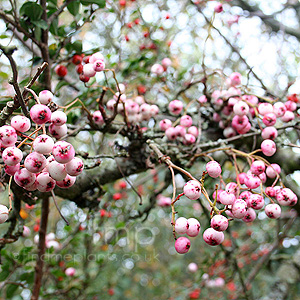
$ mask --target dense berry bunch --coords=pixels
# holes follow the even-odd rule
[[[5,125],[0,128],[0,137],[1,153],[4,166],[4,170],[7,175],[12,176],[16,184],[29,191],[37,190],[41,192],[48,192],[54,189],[56,185],[62,188],[69,188],[75,183],[76,177],[83,171],[84,165],[82,160],[75,156],[75,152],[74,148],[69,142],[62,140],[54,141],[61,138],[67,134],[67,117],[65,113],[59,110],[52,112],[47,105],[53,100],[53,94],[49,91],[45,90],[39,93],[38,103],[32,106],[30,110],[30,119],[21,115],[17,115],[11,118],[10,125]],[[5,206],[1,205],[1,210],[2,214],[1,221],[2,223],[7,220]],[[31,122],[35,123],[37,129],[33,130],[31,127]],[[49,133],[47,134],[45,124],[49,125],[48,128]]]

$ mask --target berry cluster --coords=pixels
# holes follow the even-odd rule
[[[79,79],[83,82],[85,83],[89,81],[91,77],[95,76],[97,72],[102,72],[105,68],[104,56],[99,52],[97,52],[92,55],[88,56],[76,54],[72,57],[72,63],[77,66],[76,67],[76,71],[79,75]],[[60,64],[55,67],[55,71],[58,76],[60,77],[64,77],[67,75],[68,71],[67,67],[63,65]]]
[[[76,71],[79,75],[79,79],[83,82],[85,83],[89,81],[91,77],[95,76],[97,72],[102,72],[105,68],[104,56],[99,52],[97,52],[90,56],[82,56],[77,54],[73,56],[72,61],[76,66]]]
[[[12,118],[9,125],[0,126],[0,140],[1,152],[5,173],[13,177],[16,184],[29,191],[37,190],[41,192],[48,192],[53,190],[56,185],[61,188],[70,188],[75,182],[76,178],[83,170],[84,166],[82,160],[75,156],[75,152],[74,148],[69,142],[62,140],[58,140],[55,142],[54,138],[59,139],[67,134],[67,117],[65,113],[59,110],[52,112],[47,105],[53,101],[53,94],[47,90],[40,92],[39,97],[35,97],[38,103],[32,106],[30,110],[30,119],[21,115],[17,115]],[[1,222],[6,220],[6,210],[1,206],[2,217]],[[31,128],[31,121],[35,123],[36,128],[33,132]],[[49,124],[48,129],[50,135],[46,134],[46,128],[45,124]],[[21,142],[17,139],[21,137]]]
[[[228,227],[230,220],[239,219],[247,223],[255,220],[256,216],[256,211],[260,210],[264,207],[265,214],[270,218],[275,219],[279,218],[281,214],[281,206],[292,206],[296,204],[298,200],[296,194],[291,190],[283,186],[274,186],[278,180],[281,170],[279,165],[275,164],[269,164],[265,160],[253,160],[247,173],[242,172],[237,175],[237,181],[228,183],[223,189],[216,190],[213,195],[214,203],[209,200],[212,210],[211,227],[207,229],[203,232],[203,238],[206,243],[212,246],[220,245],[224,240],[224,232]],[[192,218],[188,220],[180,216],[176,221],[174,227],[176,233],[181,234],[186,234],[191,237],[197,236],[200,230],[200,225],[198,221]],[[203,184],[196,180],[190,180],[183,186],[183,193],[178,196],[177,200],[183,195],[192,200],[198,200],[202,194],[207,197]],[[222,171],[219,163],[215,161],[211,161],[206,164],[206,172],[210,177],[215,178],[219,177]],[[191,244],[189,239],[185,237],[179,237],[175,243],[175,248],[178,253],[182,254],[188,252]],[[275,178],[274,184],[263,189],[263,185],[266,181],[267,177],[271,178]],[[265,207],[265,198],[269,203]],[[275,203],[274,199],[279,203]]]
[[[148,121],[159,113],[159,107],[156,105],[147,104],[143,96],[137,96],[131,99],[127,98],[125,93],[125,85],[119,84],[120,93],[118,92],[114,95],[112,99],[108,100],[106,103],[106,109],[114,114],[115,110],[122,116],[125,117],[126,121],[131,124],[139,124],[144,121]],[[104,120],[100,110],[96,110],[93,114],[93,120],[97,125],[101,126],[104,124]]]

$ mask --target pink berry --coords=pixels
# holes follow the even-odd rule
[[[69,162],[73,159],[75,155],[75,151],[73,146],[69,143],[65,141],[59,141],[55,143],[53,147],[52,154],[56,161],[64,164]]]
[[[193,122],[192,118],[189,115],[185,115],[181,117],[180,121],[180,125],[181,125],[187,128],[191,126]]]
[[[193,273],[197,272],[198,268],[197,264],[192,262],[192,264],[191,262],[188,266],[188,270],[192,273]]]
[[[93,63],[99,60],[105,61],[104,60],[104,56],[101,54],[103,53],[97,52],[95,53],[89,57],[89,61],[87,62],[92,63]]]
[[[24,165],[26,169],[32,173],[38,173],[40,172],[46,167],[47,163],[45,156],[37,152],[32,152],[25,158]]]
[[[240,199],[237,199],[232,206],[231,211],[234,217],[234,218],[241,219],[246,215],[247,204],[244,200]]]
[[[183,217],[179,217],[175,222],[175,232],[179,234],[184,234],[186,233],[189,226],[188,224],[188,220],[187,219]]]
[[[271,165],[267,167],[266,171],[266,175],[270,178],[274,178],[281,173],[281,169],[279,165],[277,164],[271,164]]]
[[[190,240],[188,238],[184,237],[179,237],[175,242],[175,249],[179,254],[183,254],[188,252],[190,248]]]
[[[235,87],[236,86],[241,84],[241,80],[242,78],[241,74],[237,72],[233,72],[229,77],[231,86]]]
[[[271,140],[268,139],[264,140],[261,144],[261,149],[264,155],[268,156],[272,156],[276,151],[276,144]]]
[[[238,178],[241,185],[243,185],[245,183],[245,179],[247,175],[246,173],[242,172],[243,173],[239,173]]]
[[[199,102],[199,103],[203,104],[207,102],[207,97],[205,95],[201,95],[203,96],[200,96],[198,100]]]
[[[252,208],[248,208],[246,214],[243,218],[242,220],[247,223],[252,222],[256,219],[256,213]]]
[[[98,60],[93,63],[93,67],[94,71],[99,72],[104,70],[105,68],[105,62],[102,60]]]
[[[102,115],[100,111],[98,110],[94,112],[92,116],[93,120],[95,123],[96,124],[100,126],[101,126],[105,123]]]
[[[0,127],[0,142],[2,147],[7,147],[14,146],[17,140],[17,135],[16,131],[13,127],[8,125],[5,125]]]
[[[221,175],[222,169],[221,171],[221,167],[219,163],[215,161],[211,161],[206,164],[206,170],[208,173],[208,175],[214,178],[216,178]]]
[[[289,122],[293,120],[294,120],[295,116],[295,115],[292,111],[288,111],[288,109],[283,116],[281,118],[282,121],[285,122]]]
[[[259,114],[264,116],[264,115],[269,113],[273,113],[273,108],[272,104],[268,103],[260,103],[258,106],[258,110]]]
[[[162,131],[166,131],[168,128],[172,127],[172,121],[168,119],[164,119],[160,121],[159,126]]]
[[[249,110],[249,108],[248,104],[243,101],[240,101],[236,103],[233,107],[234,114],[239,116],[243,116],[247,114],[248,114]]]
[[[268,127],[267,127],[263,129],[262,134],[261,134],[263,139],[269,139],[273,140],[274,139],[278,136],[278,132],[276,128],[272,126]]]
[[[54,189],[54,188],[56,184],[55,180],[51,178],[47,172],[43,172],[39,174],[38,174],[36,178],[37,185],[37,189],[41,192],[48,192]]]
[[[64,124],[60,126],[54,125],[55,124],[50,124],[49,129],[49,133],[54,137],[57,139],[59,139],[63,137],[67,134],[67,131],[68,129],[66,124]]]
[[[65,165],[63,164],[61,164],[54,160],[55,161],[50,162],[47,166],[47,170],[52,178],[57,181],[62,181],[67,175],[67,173],[65,169]]]
[[[212,228],[209,228],[204,231],[203,236],[204,241],[209,245],[214,246],[221,244],[224,240],[224,233],[222,232],[217,231]]]
[[[261,182],[260,178],[258,176],[252,175],[247,175],[247,177],[245,179],[245,185],[250,189],[255,189],[260,186]]]
[[[157,205],[161,207],[167,207],[171,205],[172,199],[170,197],[166,197],[161,195],[158,195],[157,198]]]
[[[94,67],[92,63],[88,63],[84,65],[83,68],[83,75],[89,77],[94,77],[96,74],[96,70],[95,72]]]
[[[42,90],[39,94],[39,99],[40,103],[46,105],[50,103],[53,99],[53,94],[48,90]]]
[[[276,102],[273,106],[273,112],[275,113],[276,117],[282,117],[285,113],[287,109],[286,109],[285,105],[281,102]]]
[[[65,272],[66,276],[70,276],[71,277],[75,275],[76,271],[76,269],[72,267],[70,267],[66,269]]]
[[[188,134],[188,133],[184,135],[183,140],[184,145],[191,145],[195,143],[196,141],[196,139],[194,135],[190,134]]]
[[[268,196],[273,197],[277,196],[276,195],[276,192],[274,188],[272,187],[267,187],[265,190],[265,192]]]
[[[183,103],[179,100],[174,100],[170,102],[168,107],[170,112],[175,115],[179,115],[181,112],[183,108]]]
[[[196,126],[192,126],[188,128],[187,132],[188,134],[192,134],[195,138],[197,138],[199,134],[198,128]]]
[[[278,219],[280,217],[281,213],[281,209],[279,205],[277,204],[268,204],[265,208],[265,212],[268,217],[274,219]]]
[[[67,121],[67,115],[62,111],[56,110],[58,111],[54,111],[51,116],[51,123],[57,126],[60,126],[66,123]]]
[[[177,138],[177,132],[175,128],[174,127],[170,127],[166,129],[165,133],[168,140],[176,140]]]
[[[295,201],[294,197],[296,196],[294,192],[288,188],[282,188],[279,193],[276,194],[276,199],[280,205],[285,206],[290,206],[291,202],[293,202]]]
[[[11,126],[17,131],[21,132],[25,132],[29,130],[31,126],[31,122],[29,118],[25,117],[26,116],[16,115],[18,116],[14,116],[11,120]]]
[[[249,198],[250,204],[252,208],[257,210],[261,209],[264,205],[264,200],[263,196],[262,196],[259,194],[252,194]]]
[[[292,101],[288,101],[284,104],[286,108],[288,111],[295,111],[297,108],[297,104],[294,102]]]
[[[196,237],[199,234],[200,230],[200,224],[198,220],[194,218],[190,218],[186,221],[188,222],[188,227],[186,232],[188,236],[192,237]]]
[[[7,221],[9,215],[9,211],[7,207],[3,205],[0,204],[0,224],[2,224]]]
[[[184,185],[183,190],[184,195],[188,198],[192,200],[195,200],[199,198],[201,194],[201,187],[200,183],[194,180],[190,180]]]
[[[8,147],[3,151],[2,156],[3,161],[6,165],[10,166],[14,166],[20,163],[23,157],[23,155],[22,151],[18,148],[13,146],[14,147]]]
[[[49,108],[46,105],[42,104],[35,104],[30,110],[30,116],[33,122],[34,122],[39,125],[44,124],[50,121],[51,119],[51,112]]]
[[[228,191],[225,191],[221,192],[219,197],[220,201],[223,205],[231,205],[235,202],[236,198],[236,196],[232,193],[226,192]]]
[[[20,171],[20,163],[16,164],[18,165],[11,166],[5,165],[4,168],[5,173],[9,175],[9,176],[13,176],[19,169]]]
[[[76,180],[76,177],[75,176],[71,176],[67,174],[65,178],[64,179],[60,181],[56,181],[57,186],[59,186],[61,188],[68,188],[72,186],[72,184],[73,186]]]
[[[37,152],[41,154],[47,154],[51,153],[52,149],[53,149],[54,143],[53,139],[49,136],[45,134],[42,134],[35,138],[34,142],[33,143],[33,149]]]
[[[225,138],[229,138],[235,136],[236,134],[235,130],[231,127],[226,127],[223,132],[223,134]]]
[[[263,120],[262,120],[265,125],[267,126],[271,126],[275,125],[277,119],[275,114],[273,113],[268,113],[264,115]]]
[[[130,99],[128,99],[127,101],[126,99],[125,105],[125,109],[128,115],[135,115],[139,113],[140,107],[138,104]],[[151,110],[151,105],[150,107],[150,112]]]
[[[259,175],[264,172],[266,167],[264,162],[260,160],[257,160],[252,163],[250,168],[251,172],[255,175]]]
[[[211,226],[214,230],[219,231],[225,231],[228,227],[228,220],[225,216],[221,215],[215,215],[211,220]]]
[[[184,137],[186,133],[186,129],[185,127],[181,125],[177,125],[175,128],[176,134],[178,137]]]
[[[26,169],[27,168],[23,168],[15,172],[14,176],[14,180],[16,183],[18,185],[22,187],[28,187],[32,185],[35,182],[36,178],[35,174],[34,174]]]
[[[83,162],[80,158],[74,157],[70,162],[66,163],[65,168],[66,172],[70,175],[73,176],[77,176],[83,172],[84,166]]]
[[[159,64],[154,64],[151,68],[151,73],[155,74],[159,76],[163,74],[164,70],[163,66]]]
[[[239,197],[239,199],[240,199],[244,200],[247,204],[248,209],[250,206],[251,208],[250,197],[252,194],[250,191],[245,191],[241,193]]]
[[[229,182],[226,186],[225,188],[225,192],[226,190],[227,192],[235,195],[236,196],[237,196],[238,188],[238,187],[237,183],[233,182]]]
[[[31,231],[29,227],[25,226],[23,226],[23,231],[22,236],[25,237],[29,237],[31,233]]]
[[[214,11],[217,13],[221,13],[223,11],[223,7],[222,3],[217,3],[214,8]]]

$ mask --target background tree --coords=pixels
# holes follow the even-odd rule
[[[1,27],[1,103],[0,126],[9,125],[15,115],[29,116],[36,126],[25,132],[18,130],[18,146],[26,158],[32,150],[32,142],[42,133],[51,133],[55,141],[65,140],[74,146],[76,157],[84,161],[84,170],[67,190],[58,186],[50,193],[47,189],[72,182],[56,183],[52,172],[44,191],[26,190],[18,185],[5,166],[8,158],[3,154],[8,146],[1,135],[1,203],[11,208],[6,223],[1,224],[1,291],[3,299],[122,299],[157,299],[297,299],[299,292],[299,206],[297,199],[299,188],[297,183],[299,130],[298,123],[299,7],[299,1],[223,1],[119,1],[89,0],[41,1],[2,1],[0,11]],[[221,213],[231,219],[221,246],[208,246],[200,236],[190,238],[191,248],[182,248],[178,238],[185,229],[174,221],[177,217],[196,218],[201,224],[201,235],[210,226],[210,218]],[[251,190],[256,198],[260,195],[266,206],[272,202],[281,204],[282,213],[278,220],[268,219],[263,208],[257,211],[257,218],[250,223],[239,220],[238,211],[244,203],[230,207],[220,195],[222,190],[228,190],[235,198],[241,191]],[[65,112],[68,123],[59,129],[49,122],[43,125],[31,110],[36,101],[45,102],[53,115],[55,111]],[[260,143],[275,139],[277,149],[274,156]],[[194,179],[200,195],[192,196],[185,183]],[[255,205],[251,202],[247,207],[248,221],[254,218]],[[259,167],[252,161],[262,161],[267,175]],[[274,196],[273,186],[278,186],[279,196]],[[270,167],[271,162],[280,165],[281,169]],[[1,218],[5,219],[7,215],[3,207]],[[219,162],[210,166],[206,163],[214,160]],[[184,256],[176,253],[189,251]],[[51,153],[56,157],[54,147]]]

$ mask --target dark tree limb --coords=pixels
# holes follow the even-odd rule
[[[46,236],[48,219],[49,211],[49,197],[45,197],[42,202],[41,221],[39,233],[38,252],[38,257],[36,262],[34,284],[32,293],[31,300],[38,300],[39,298],[39,294],[42,282],[44,261],[43,259],[46,249]]]

